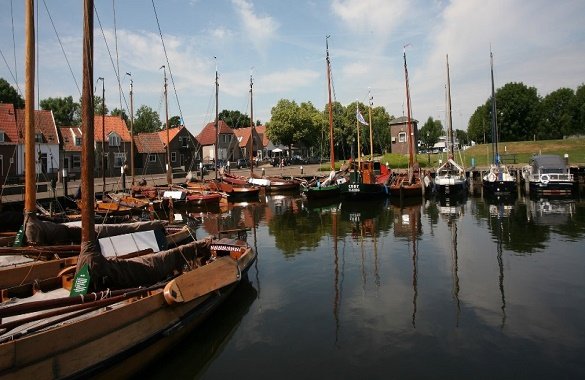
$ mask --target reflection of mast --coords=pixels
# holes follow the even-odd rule
[[[415,210],[414,208],[410,208],[409,211],[410,217],[410,221],[409,219],[412,235],[412,240],[413,254],[412,258],[413,264],[413,277],[412,281],[413,287],[413,303],[412,326],[416,329],[416,322],[417,300],[418,293],[417,284],[417,255],[416,236],[416,232],[417,220]]]
[[[334,300],[333,311],[335,322],[336,329],[335,338],[335,342],[338,343],[338,335],[340,327],[339,318],[340,289],[339,280],[339,260],[338,256],[337,235],[337,221],[338,215],[335,211],[332,214],[332,224],[334,247]]]
[[[499,286],[501,297],[502,307],[501,305],[502,313],[502,321],[501,328],[503,328],[505,324],[506,318],[506,305],[504,289],[504,274],[503,259],[502,255],[503,251],[502,246],[502,240],[503,228],[501,219],[498,219],[498,229],[499,229],[497,234],[498,238],[497,249],[497,258],[499,270]],[[503,205],[500,206],[503,208]]]
[[[452,253],[451,251],[452,259],[452,265],[453,287],[453,295],[456,301],[457,308],[456,321],[456,326],[459,327],[459,322],[460,312],[461,312],[459,295],[460,289],[458,271],[458,262],[457,239],[457,224],[455,218],[449,224],[451,228],[451,238],[452,246],[451,244]]]

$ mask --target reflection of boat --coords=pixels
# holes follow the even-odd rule
[[[523,179],[529,183],[529,192],[544,195],[571,195],[576,189],[576,182],[573,176],[570,172],[567,164],[564,159],[557,155],[537,155],[532,157],[528,165],[523,167],[522,171]]]
[[[553,225],[561,225],[570,221],[576,212],[576,202],[572,199],[540,199],[536,200],[527,200],[528,219],[533,221],[534,223],[548,226]]]
[[[492,142],[492,155],[493,161],[489,168],[489,172],[483,177],[482,182],[483,187],[488,193],[495,194],[506,194],[515,195],[516,185],[516,178],[509,172],[508,167],[501,162],[498,150],[499,131],[497,125],[497,116],[493,69],[493,56],[490,50],[491,76],[491,82],[492,96],[491,101],[492,111],[492,134],[491,138]]]
[[[444,195],[446,196],[464,193],[467,191],[467,181],[464,168],[455,162],[454,157],[454,139],[452,127],[451,102],[450,87],[450,81],[448,57],[447,55],[447,118],[448,128],[447,133],[448,135],[449,153],[447,161],[438,168],[435,179],[435,188],[439,195]]]

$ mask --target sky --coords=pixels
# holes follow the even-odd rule
[[[394,117],[405,115],[404,51],[407,59],[413,117],[423,123],[430,117],[445,121],[446,54],[449,58],[453,128],[466,130],[470,116],[491,94],[490,47],[494,56],[495,87],[499,88],[510,82],[520,82],[537,89],[541,97],[562,87],[575,89],[585,81],[585,0],[574,0],[292,0],[95,0],[94,25],[94,74],[96,95],[101,96],[102,84],[96,79],[103,76],[107,107],[129,109],[130,80],[134,90],[134,110],[145,104],[164,116],[164,73],[168,79],[168,116],[182,115],[186,126],[194,135],[215,118],[215,71],[219,76],[219,110],[228,109],[250,114],[250,74],[253,78],[253,118],[264,123],[270,120],[271,110],[281,98],[299,103],[309,101],[321,111],[327,105],[326,40],[328,35],[334,98],[345,106],[357,100],[366,104],[370,91],[375,106],[382,106]],[[76,101],[80,98],[82,46],[82,0],[36,0],[37,68],[36,98],[73,96]],[[1,0],[0,25],[0,77],[24,92],[24,0]],[[119,83],[115,72],[121,72]]]

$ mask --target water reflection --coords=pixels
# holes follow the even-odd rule
[[[269,195],[254,203],[229,205],[217,215],[200,214],[200,234],[226,229],[247,228],[259,254],[254,282],[255,296],[234,322],[228,319],[230,311],[219,311],[203,333],[192,338],[186,356],[175,352],[180,359],[163,371],[166,377],[184,360],[188,368],[175,377],[223,378],[235,374],[244,377],[275,378],[287,374],[297,377],[379,378],[382,373],[401,378],[455,377],[466,378],[482,372],[489,378],[506,378],[511,373],[521,373],[530,378],[565,377],[580,378],[585,372],[585,364],[580,360],[585,354],[585,281],[582,275],[585,259],[581,252],[585,228],[585,206],[577,200],[541,202],[522,197],[496,198],[429,199],[402,204],[385,201],[357,203],[342,201],[309,203],[300,197]],[[262,358],[262,374],[258,375],[258,358]],[[198,355],[202,357],[195,365],[193,357]]]

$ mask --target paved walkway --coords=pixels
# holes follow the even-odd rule
[[[301,171],[301,165],[287,166],[282,168],[269,165],[265,165],[254,169],[254,173],[259,175],[274,176],[280,175],[285,176],[315,176],[324,175],[324,173],[317,171],[320,165],[315,164],[313,165],[303,165]],[[52,190],[49,182],[40,182],[36,184],[42,187],[46,187],[47,191],[37,192],[37,200],[49,199],[55,197],[60,197],[64,195],[64,184],[60,182],[56,184],[55,192]],[[167,182],[165,174],[157,174],[153,175],[135,175],[135,183],[144,178],[148,185],[165,185]],[[106,180],[106,192],[119,191],[123,189],[121,177],[108,177]],[[7,204],[24,201],[24,193],[5,195],[5,191],[1,194],[0,203]],[[67,183],[67,192],[69,196],[73,196],[79,189],[81,182],[80,178]],[[103,183],[102,178],[95,178],[94,183],[94,192],[101,193],[103,189]],[[186,173],[174,173],[173,183],[177,184],[185,181]],[[249,168],[231,170],[232,174],[248,176],[250,172]],[[20,191],[24,191],[23,185],[11,185],[6,187],[6,190],[16,188]],[[204,176],[205,179],[211,179],[215,178],[215,172],[211,171]],[[130,176],[126,176],[126,188],[130,188],[131,180]]]

